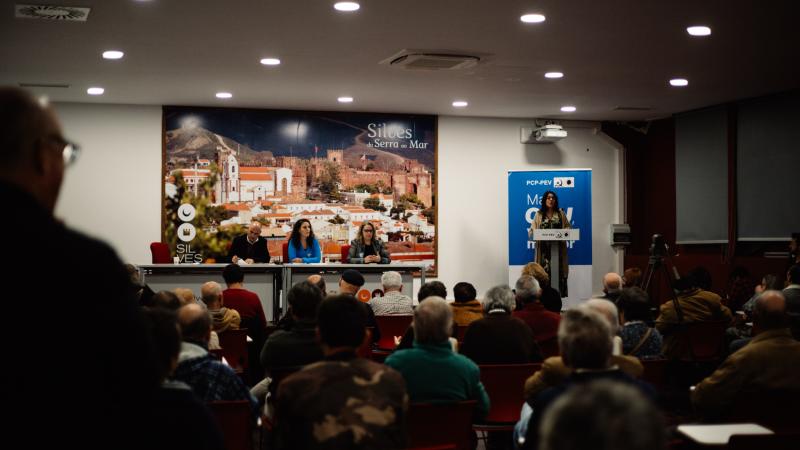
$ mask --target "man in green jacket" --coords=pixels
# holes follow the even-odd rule
[[[478,366],[466,357],[453,352],[449,339],[452,332],[452,310],[442,297],[428,297],[415,309],[413,322],[414,336],[413,348],[397,351],[386,359],[385,364],[395,369],[401,373],[406,382],[407,391],[412,402],[457,402],[467,400],[477,400],[475,419],[480,420],[489,412],[489,398],[480,380],[480,374]]]

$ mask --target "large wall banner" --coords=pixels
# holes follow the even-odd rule
[[[564,307],[576,306],[580,301],[591,297],[592,277],[592,223],[591,200],[591,169],[565,169],[542,171],[508,171],[508,186],[509,284],[513,286],[520,274],[524,265],[534,260],[534,242],[529,239],[528,231],[536,213],[541,206],[543,194],[549,190],[555,192],[558,198],[560,208],[564,210],[572,228],[580,229],[580,241],[568,241],[569,276],[568,281],[568,296],[564,301]]]
[[[436,189],[435,183],[437,120],[435,116],[368,113],[314,112],[164,106],[163,111],[164,128],[163,203],[164,241],[169,245],[173,256],[183,263],[224,262],[231,239],[244,232],[251,221],[262,222],[262,236],[266,237],[273,262],[282,260],[282,247],[297,220],[308,219],[321,245],[325,261],[339,261],[341,245],[349,244],[365,220],[376,225],[378,238],[384,241],[394,261],[422,262],[429,267],[428,274],[435,275],[435,219]]]

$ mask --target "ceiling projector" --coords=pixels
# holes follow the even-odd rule
[[[567,132],[561,125],[553,124],[548,124],[540,128],[536,128],[531,136],[535,142],[546,143],[555,142],[567,137]]]

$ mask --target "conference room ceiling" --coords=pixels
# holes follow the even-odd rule
[[[123,104],[221,106],[290,109],[367,111],[496,117],[536,117],[599,120],[645,120],[712,105],[800,87],[798,0],[745,1],[567,0],[362,0],[359,12],[335,12],[332,0],[197,0],[78,0],[42,2],[51,5],[91,7],[87,21],[75,22],[15,18],[14,2],[4,0],[0,20],[0,84],[68,85],[32,88],[56,101]],[[480,56],[482,62],[471,68],[431,71],[401,69],[380,63],[404,49],[449,51]],[[706,37],[689,36],[687,26],[708,25],[713,33]],[[522,23],[521,14],[542,13],[547,19],[539,24]],[[124,59],[112,61],[101,58],[103,50],[123,50]],[[260,58],[280,57],[280,66],[262,66]],[[677,77],[688,79],[687,87],[671,87],[668,80]],[[87,87],[104,87],[104,95],[88,96]],[[562,79],[545,79],[545,72],[564,72]],[[565,104],[577,107],[573,114],[559,111]],[[339,96],[354,97],[354,103],[337,103]],[[452,101],[468,101],[468,107],[453,108]],[[231,99],[214,98],[221,91],[232,93]]]

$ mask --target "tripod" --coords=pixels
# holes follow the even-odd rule
[[[655,276],[659,273],[663,274],[668,284],[668,289],[671,295],[673,304],[677,315],[677,323],[680,324],[683,320],[683,315],[674,288],[674,281],[671,274],[664,261],[665,258],[669,259],[669,253],[661,235],[657,234],[653,236],[653,243],[650,248],[650,255],[647,269],[645,270],[643,288],[648,294],[652,301],[655,297],[651,291],[651,282]],[[670,260],[670,265],[673,266]]]

